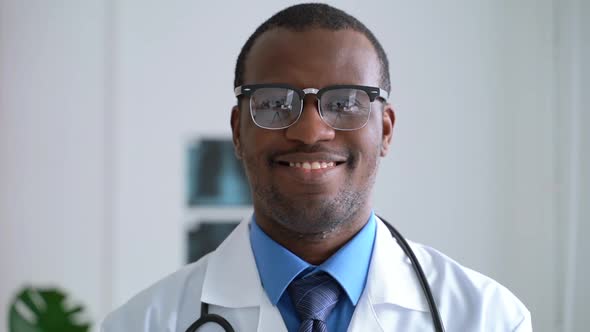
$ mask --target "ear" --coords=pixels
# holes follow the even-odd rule
[[[385,104],[382,117],[383,125],[382,139],[381,150],[381,156],[384,157],[386,156],[389,150],[390,145],[393,133],[393,130],[395,122],[395,115],[394,110],[391,104]]]
[[[240,141],[240,118],[241,114],[238,104],[232,108],[230,123],[232,131],[232,139],[234,147],[234,152],[237,158],[241,160],[242,158],[242,153]]]

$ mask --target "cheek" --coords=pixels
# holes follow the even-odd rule
[[[273,142],[273,138],[267,134],[262,132],[264,129],[254,128],[248,128],[243,136],[243,148],[244,154],[248,156],[248,158],[252,159],[256,159],[261,158],[265,151],[269,151],[269,142]]]
[[[254,155],[256,148],[260,145],[256,142],[262,141],[257,134],[259,128],[253,124],[247,107],[242,107],[241,113],[240,124],[240,137],[242,148],[244,158],[250,158],[253,153]]]
[[[366,129],[358,140],[359,144],[357,148],[359,152],[359,170],[363,181],[369,180],[375,177],[379,164],[381,154],[382,136],[382,129],[381,122],[375,122],[377,121],[371,123],[370,127],[368,126],[362,129]]]
[[[259,158],[260,154],[255,151],[251,151],[252,146],[248,146],[249,149],[243,151],[242,162],[248,182],[249,182],[252,189],[260,187],[261,185],[264,186],[268,182],[264,176],[266,167],[264,161]]]
[[[377,158],[381,156],[381,151],[383,143],[383,122],[381,113],[376,115],[372,117],[371,121],[370,133],[368,133],[367,142],[371,150],[377,154]]]
[[[247,123],[242,129],[241,141],[242,147],[242,157],[245,168],[249,178],[253,180],[258,179],[263,179],[266,170],[270,167],[269,162],[269,156],[273,150],[273,142],[278,142],[279,140],[278,133],[258,128],[259,127],[252,127]]]

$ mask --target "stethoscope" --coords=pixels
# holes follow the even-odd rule
[[[422,268],[417,258],[405,238],[390,224],[386,220],[379,216],[378,217],[382,220],[389,230],[391,234],[396,240],[398,244],[411,261],[414,270],[417,276],[424,294],[428,303],[432,318],[435,331],[438,332],[445,332],[444,326],[431,290]],[[230,323],[224,318],[216,314],[209,314],[209,304],[204,302],[201,305],[201,317],[191,325],[189,327],[185,332],[196,332],[198,328],[207,323],[215,323],[221,326],[225,332],[233,332],[235,331]]]

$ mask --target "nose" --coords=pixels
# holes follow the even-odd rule
[[[296,123],[295,123],[286,129],[286,137],[290,140],[296,140],[308,145],[312,145],[318,142],[332,140],[335,135],[335,130],[324,122],[321,118],[319,113],[317,99],[313,96],[307,96],[304,101],[304,105],[302,113]]]

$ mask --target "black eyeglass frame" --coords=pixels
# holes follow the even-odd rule
[[[316,95],[317,100],[319,101],[324,93],[334,90],[345,89],[355,89],[363,91],[367,93],[370,103],[372,103],[378,98],[382,99],[383,102],[387,102],[389,96],[388,92],[378,87],[359,85],[335,85],[327,86],[321,89],[311,88],[300,89],[289,84],[281,83],[268,83],[266,84],[255,84],[238,86],[234,90],[235,96],[239,98],[241,96],[251,97],[256,90],[263,88],[281,88],[293,90],[299,95],[301,101],[301,106],[297,118],[289,125],[277,128],[268,127],[262,126],[256,122],[252,113],[252,107],[249,103],[250,114],[254,123],[259,127],[264,129],[277,130],[288,128],[297,122],[302,114],[304,105],[303,100],[307,94]],[[352,129],[348,129],[336,128],[326,122],[320,109],[322,104],[318,102],[318,112],[322,121],[334,129],[345,131],[351,131],[363,128],[367,124],[372,109],[371,104],[369,104],[369,113],[365,122],[362,126]]]

